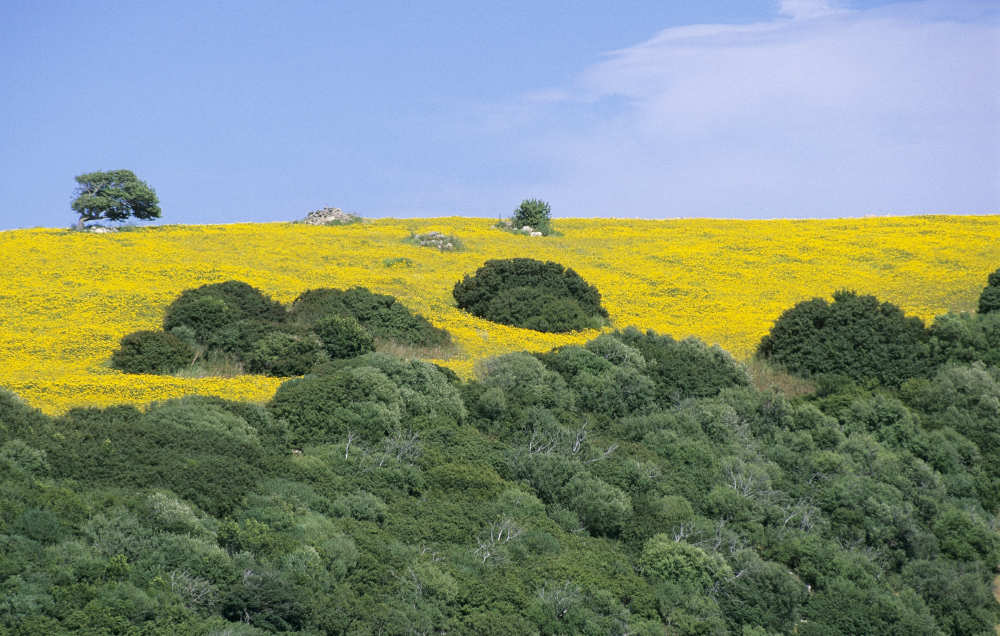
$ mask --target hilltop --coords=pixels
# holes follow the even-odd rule
[[[433,360],[471,378],[477,360],[515,350],[541,351],[594,338],[596,331],[552,335],[491,323],[457,310],[451,295],[453,284],[491,258],[530,257],[570,266],[600,290],[613,327],[639,326],[681,338],[694,335],[745,360],[781,312],[800,300],[846,288],[879,296],[929,323],[937,314],[974,309],[984,274],[996,268],[1000,238],[1000,216],[927,216],[850,219],[753,221],[696,219],[655,221],[584,219],[556,219],[561,236],[529,237],[498,231],[487,218],[385,219],[332,227],[277,223],[264,224],[156,226],[98,235],[53,229],[18,230],[0,233],[0,326],[0,354],[7,362],[0,371],[0,383],[45,412],[56,413],[76,405],[140,404],[195,392],[261,402],[271,398],[280,380],[266,377],[208,378],[128,376],[108,368],[107,361],[123,334],[158,326],[166,306],[184,289],[231,279],[243,280],[285,303],[307,288],[364,286],[393,296],[453,334],[458,349],[446,359]],[[465,249],[446,252],[406,242],[412,234],[432,231],[459,237]]]

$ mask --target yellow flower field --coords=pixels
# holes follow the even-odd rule
[[[107,367],[107,361],[123,334],[158,327],[165,307],[185,288],[232,279],[243,280],[286,303],[308,288],[362,286],[398,297],[403,303],[451,332],[460,350],[451,358],[440,362],[469,377],[477,360],[513,350],[539,350],[591,339],[596,331],[557,336],[493,324],[456,310],[450,289],[464,273],[473,273],[486,259],[524,256],[555,261],[572,268],[599,289],[615,327],[634,325],[679,337],[696,336],[746,359],[776,317],[795,302],[844,288],[877,295],[928,321],[947,311],[973,310],[988,273],[1000,267],[1000,216],[929,216],[823,220],[665,220],[555,219],[560,237],[535,238],[498,231],[489,219],[454,218],[382,220],[333,228],[281,223],[210,226],[160,226],[102,235],[47,229],[0,231],[0,384],[50,414],[76,406],[147,402],[190,393],[213,394],[235,399],[267,401],[282,380],[255,376],[198,379],[124,374]],[[434,230],[460,236],[467,249],[450,254],[402,243],[411,233]],[[412,261],[387,265],[386,260],[398,257]]]

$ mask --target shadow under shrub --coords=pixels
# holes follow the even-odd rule
[[[600,292],[574,271],[554,262],[544,262],[527,258],[497,259],[488,261],[472,276],[466,276],[454,286],[453,295],[459,308],[479,317],[498,323],[547,332],[565,332],[599,327],[606,323],[609,313],[600,305]]]

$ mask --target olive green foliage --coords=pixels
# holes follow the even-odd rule
[[[288,421],[292,442],[296,444],[309,444],[341,441],[351,432],[371,441],[379,440],[400,425],[403,412],[403,402],[397,385],[383,373],[371,367],[345,368],[328,375],[311,375],[288,381],[281,385],[268,406],[274,417]]]
[[[293,321],[300,326],[312,328],[320,321],[334,315],[353,318],[375,338],[416,346],[432,347],[450,344],[450,336],[447,331],[434,327],[425,317],[413,313],[392,296],[374,293],[362,287],[355,287],[345,290],[324,288],[308,290],[295,299],[289,310]]]
[[[664,406],[676,403],[685,398],[715,396],[724,388],[749,385],[749,379],[744,369],[726,352],[716,346],[711,347],[694,338],[677,341],[667,335],[661,335],[651,330],[644,332],[631,327],[613,334],[614,338],[640,353],[645,362],[642,370],[654,382],[657,402]],[[592,343],[587,347],[593,349],[596,344]]]
[[[1000,268],[989,275],[987,286],[983,289],[978,302],[978,312],[981,314],[994,313],[1000,312]]]
[[[129,170],[112,170],[81,174],[75,177],[78,186],[71,207],[79,216],[78,227],[82,229],[87,222],[105,219],[111,221],[122,221],[132,217],[142,220],[157,218],[161,216],[158,199],[154,190],[145,182],[137,178],[135,174]]]
[[[939,315],[934,321],[930,329],[931,360],[936,365],[951,363],[970,363],[979,361],[991,366],[1000,366],[1000,312],[970,314],[968,313]]]
[[[276,376],[284,376],[301,375],[307,372],[314,366],[325,359],[328,346],[312,333],[300,336],[279,331],[275,331],[264,336],[255,342],[251,351],[246,358],[247,369],[253,373]]]
[[[600,305],[600,293],[574,271],[554,262],[544,262],[526,258],[488,260],[472,277],[467,275],[454,286],[453,295],[459,308],[491,321],[546,332],[565,332],[600,327],[608,316],[607,311]]]
[[[313,326],[313,332],[318,336],[324,350],[331,359],[352,358],[375,350],[374,340],[370,334],[352,317],[337,315],[331,315],[317,321]]]
[[[119,349],[112,354],[110,365],[114,368],[131,373],[169,374],[190,363],[196,353],[190,345],[171,333],[149,330],[134,332],[123,337]]]
[[[194,396],[149,405],[80,409],[51,418],[0,389],[0,633],[262,634],[276,632],[363,634],[373,633],[830,635],[835,634],[992,634],[1000,615],[990,587],[1000,555],[995,519],[1000,507],[1000,370],[990,359],[989,313],[940,318],[928,341],[934,364],[898,385],[824,376],[814,392],[794,398],[753,388],[730,357],[701,343],[633,330],[604,334],[587,343],[536,354],[514,353],[482,362],[476,379],[464,382],[437,366],[378,353],[322,361],[303,377],[285,381],[267,406]],[[281,335],[307,338],[310,330],[285,322]]]
[[[881,303],[873,296],[862,296],[850,291],[834,292],[832,304],[821,298],[801,302],[781,315],[759,345],[757,354],[796,373],[812,376],[822,374],[841,374],[862,383],[879,383],[897,386],[906,379],[925,374],[929,360],[929,335],[920,318],[905,316],[900,309],[889,303]]]
[[[207,284],[197,288],[184,291],[166,310],[163,325],[166,332],[180,326],[185,326],[194,330],[197,340],[203,344],[208,344],[219,337],[217,332],[227,324],[247,319],[263,322],[281,323],[285,318],[285,309],[281,304],[271,299],[258,290],[241,281],[227,281],[222,283]]]
[[[449,332],[433,327],[425,318],[411,313],[391,296],[375,294],[361,287],[345,291],[321,289],[307,291],[296,300],[289,313],[284,306],[247,284],[239,281],[227,281],[184,291],[166,310],[162,332],[138,332],[125,337],[111,361],[112,366],[131,373],[173,373],[201,367],[208,369],[228,368],[281,377],[301,375],[327,360],[359,356],[374,350],[377,339],[414,346],[441,346],[450,343]]]
[[[540,232],[546,236],[552,232],[551,223],[551,210],[550,206],[547,202],[537,199],[524,199],[515,210],[511,221],[514,227],[518,229],[528,226],[534,231]]]

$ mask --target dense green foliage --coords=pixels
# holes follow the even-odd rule
[[[75,193],[76,197],[70,206],[79,216],[78,227],[83,228],[86,222],[104,219],[111,221],[122,221],[132,217],[142,220],[157,218],[161,216],[158,199],[154,190],[145,182],[137,178],[135,174],[129,170],[112,170],[81,174],[75,177],[78,186]]]
[[[120,348],[112,354],[111,366],[128,373],[170,374],[191,362],[195,353],[193,347],[172,333],[145,330],[132,333],[122,338]]]
[[[250,285],[239,281],[226,281],[184,291],[165,311],[162,332],[143,331],[126,336],[110,361],[113,367],[131,373],[172,373],[201,364],[206,376],[215,368],[239,368],[248,372],[282,377],[305,374],[315,366],[330,360],[359,356],[375,350],[376,340],[413,347],[447,346],[450,342],[448,331],[434,327],[423,317],[412,313],[392,296],[376,294],[359,287],[345,291],[330,289],[309,290],[301,295],[289,310]]]
[[[833,374],[846,376],[859,382],[892,385],[897,386],[906,379],[923,374],[927,366],[929,356],[927,331],[919,318],[905,316],[899,308],[889,303],[881,303],[873,296],[862,296],[850,291],[834,292],[832,304],[821,298],[801,302],[783,313],[759,345],[758,354],[796,373],[808,375]]]
[[[425,317],[412,313],[392,296],[374,293],[362,287],[355,287],[347,290],[325,288],[308,290],[295,299],[289,310],[293,321],[303,327],[314,328],[318,322],[332,315],[352,317],[375,338],[420,347],[444,346],[450,343],[450,336],[445,330],[434,327]]]
[[[467,275],[454,286],[453,295],[459,308],[491,321],[546,332],[563,332],[600,327],[608,316],[607,311],[600,305],[600,293],[574,271],[553,262],[544,262],[526,258],[496,259],[488,261],[472,276]]]
[[[989,275],[987,285],[983,290],[979,299],[978,306],[978,312],[981,314],[1000,312],[1000,268]]]
[[[551,225],[551,210],[550,206],[547,202],[537,199],[524,199],[515,210],[511,221],[514,227],[519,229],[526,226],[546,236],[550,234],[552,230]]]
[[[816,393],[793,399],[752,388],[743,369],[721,350],[631,328],[541,354],[513,353],[482,362],[475,380],[464,382],[432,364],[375,353],[324,361],[303,377],[286,380],[266,407],[196,396],[135,408],[80,409],[49,418],[0,389],[0,634],[74,633],[532,634],[753,635],[991,635],[1000,613],[989,588],[1000,553],[995,521],[1000,508],[1000,369],[996,364],[995,314],[941,316],[922,342],[932,363],[923,374],[885,368],[881,385],[866,357],[848,358],[861,366],[818,379]]]

